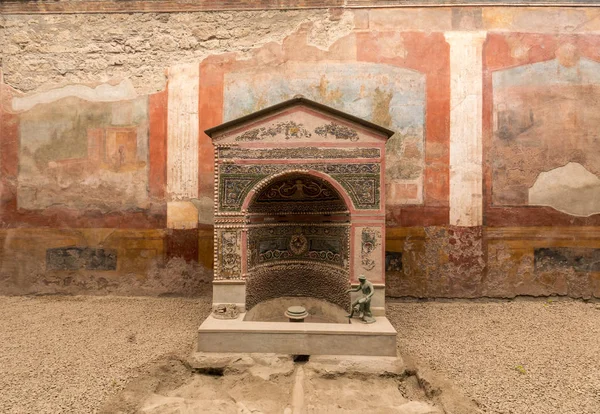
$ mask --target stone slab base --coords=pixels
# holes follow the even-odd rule
[[[288,375],[293,373],[296,365],[291,355],[287,354],[255,353],[227,353],[205,352],[194,352],[187,359],[188,365],[198,372],[210,372],[214,370],[219,370],[226,374],[242,374],[248,372],[266,379],[279,374]],[[403,359],[399,356],[369,356],[347,355],[316,355],[310,357],[309,361],[302,363],[305,371],[329,377],[360,374],[364,376],[403,375],[406,369]]]
[[[198,343],[198,351],[203,352],[236,353],[271,353],[301,355],[354,355],[377,356],[396,356],[396,331],[386,317],[377,317],[374,324],[365,324],[355,319],[349,324],[272,322],[255,322],[243,320],[245,315],[241,314],[237,319],[231,320],[214,319],[211,314],[199,328]]]

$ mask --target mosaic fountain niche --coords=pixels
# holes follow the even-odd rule
[[[204,352],[256,352],[304,355],[332,354],[396,356],[396,332],[385,316],[384,244],[385,240],[384,175],[385,142],[394,132],[371,123],[301,97],[296,98],[207,130],[215,146],[215,277],[213,283],[213,312],[199,328],[198,350]],[[375,286],[370,308],[376,322],[367,324],[358,319],[347,317],[351,303],[359,293],[347,293],[349,288],[357,285],[361,273]],[[303,323],[291,323],[289,309],[304,308]]]

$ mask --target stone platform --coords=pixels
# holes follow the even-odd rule
[[[304,323],[244,321],[245,314],[241,313],[237,319],[229,320],[216,319],[211,315],[201,325],[198,332],[198,351],[203,352],[238,353],[271,353],[301,355],[353,355],[376,356],[396,356],[396,331],[386,317],[376,317],[376,323],[365,324],[354,318],[349,324],[333,323]]]

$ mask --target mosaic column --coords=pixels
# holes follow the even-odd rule
[[[446,32],[445,37],[450,46],[450,74],[451,78],[450,125],[450,224],[458,226],[481,226],[483,211],[482,181],[482,44],[486,37],[486,32]]]

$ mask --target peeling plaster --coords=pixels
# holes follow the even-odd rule
[[[93,88],[85,85],[70,85],[31,95],[20,97],[14,97],[12,101],[12,109],[16,111],[26,111],[38,104],[45,104],[54,102],[67,97],[76,97],[91,102],[109,102],[135,99],[137,95],[133,86],[130,80],[124,80],[115,85],[107,84],[101,84]]]
[[[308,34],[308,45],[314,46],[327,51],[333,43],[351,33],[354,28],[354,13],[345,11],[338,16],[333,11],[330,15],[328,19],[314,21],[311,29]]]
[[[535,183],[529,190],[529,205],[550,206],[562,212],[575,216],[586,217],[600,213],[600,178],[589,171],[579,163],[570,162],[566,165],[547,172],[540,173]]]

